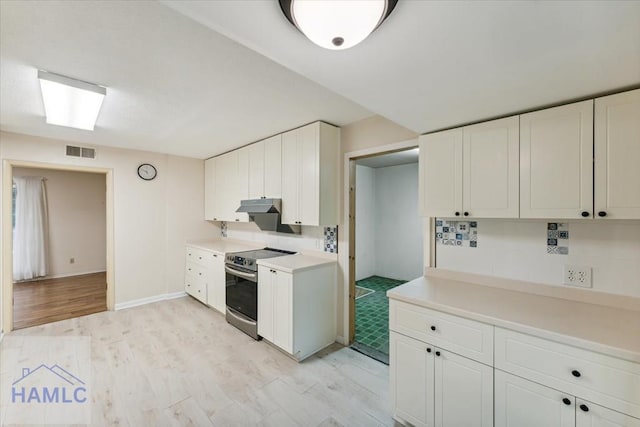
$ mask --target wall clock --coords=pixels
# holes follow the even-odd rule
[[[139,166],[137,171],[140,178],[141,178],[148,181],[152,180],[157,177],[157,172],[156,168],[152,165],[147,163],[144,163]]]

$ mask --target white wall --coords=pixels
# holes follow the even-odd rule
[[[219,227],[204,220],[204,160],[186,158],[162,154],[115,148],[97,147],[97,159],[85,159],[65,156],[66,142],[11,133],[0,132],[0,159],[7,159],[89,167],[109,168],[113,170],[114,206],[115,298],[116,304],[183,290],[182,273],[184,266],[184,245],[187,240],[219,237]],[[158,177],[152,181],[143,181],[137,175],[137,167],[145,162],[154,164],[158,170]]]
[[[436,245],[436,267],[452,270],[562,286],[563,276],[563,268],[565,264],[592,267],[593,290],[609,293],[640,297],[640,223],[636,221],[566,221],[569,228],[568,255],[546,254],[547,220],[508,220],[487,219],[478,221],[478,248]]]
[[[106,270],[106,176],[103,174],[32,168],[13,168],[13,176],[38,176],[46,178],[45,185],[47,197],[49,230],[48,237],[48,277],[59,277],[97,272]],[[74,264],[69,262],[73,256]]]
[[[372,169],[357,165],[356,170],[356,281],[374,275],[396,279],[411,280],[421,276],[423,272],[423,224],[418,212],[418,163]]]
[[[356,165],[356,219],[355,223],[356,245],[356,280],[361,280],[376,274],[376,196],[375,169],[360,165]]]

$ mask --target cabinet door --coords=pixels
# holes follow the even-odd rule
[[[281,219],[283,224],[297,224],[299,216],[298,212],[299,198],[298,190],[299,178],[299,158],[298,151],[299,130],[297,129],[282,134],[282,215]]]
[[[504,372],[496,369],[494,373],[495,393],[495,427],[574,427],[576,422],[575,397]]]
[[[269,138],[264,141],[264,191],[263,195],[268,198],[282,198],[282,135],[276,135]]]
[[[473,427],[493,427],[493,368],[483,364],[447,351],[435,349],[435,426],[454,427],[460,426]]]
[[[299,197],[299,221],[305,225],[319,225],[319,138],[320,134],[319,127],[319,123],[313,123],[300,129],[301,135],[301,140],[299,141],[300,171],[299,187],[298,191]]]
[[[238,164],[237,151],[232,151],[215,158],[215,179],[216,197],[215,212],[214,219],[221,221],[235,221],[235,210],[238,206],[234,206],[235,183],[237,178],[237,170]]]
[[[216,197],[215,190],[215,158],[212,158],[205,161],[204,191],[205,216],[205,220],[214,220],[215,216],[215,201]]]
[[[519,213],[519,117],[517,116],[468,126],[463,128],[463,204],[464,216],[479,218],[517,218]]]
[[[576,399],[576,427],[640,427],[640,420],[589,402],[580,399]]]
[[[208,259],[207,286],[207,304],[223,314],[226,310],[226,289],[224,265],[224,256],[213,253],[212,252]]]
[[[273,343],[289,353],[293,354],[293,323],[292,319],[293,313],[292,305],[293,299],[292,278],[291,274],[280,271],[272,270],[275,272],[271,274],[275,277],[274,298],[275,302],[274,307],[274,320]]]
[[[274,327],[275,281],[275,275],[270,268],[262,266],[258,266],[258,333],[263,338],[273,343],[274,341]]]
[[[632,91],[595,99],[595,139],[594,143],[595,149],[595,214],[598,219],[601,211],[605,214],[604,218],[623,219],[640,219],[640,89]]]
[[[394,417],[410,423],[415,426],[430,427],[434,426],[434,353],[433,348],[419,341],[391,331],[390,336],[390,376],[392,409]],[[431,348],[431,352],[427,352],[427,348]]]
[[[581,102],[520,115],[520,141],[521,147],[520,180],[520,218],[579,218],[592,216],[593,202],[593,100]]]
[[[459,216],[462,211],[462,167],[463,133],[462,128],[420,136],[420,149],[419,158],[421,208],[424,216],[435,217],[454,217],[457,211]]]
[[[265,196],[264,186],[265,170],[265,141],[261,141],[248,146],[248,172],[249,176],[248,183],[248,199],[258,199]]]
[[[230,209],[233,213],[233,217],[236,222],[249,222],[248,213],[235,212],[240,206],[241,200],[245,200],[249,198],[249,147],[243,147],[243,148],[236,150],[238,158],[235,191],[233,195]]]

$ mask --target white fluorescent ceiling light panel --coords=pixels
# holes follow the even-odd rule
[[[40,70],[38,72],[46,115],[46,123],[86,130],[93,130],[106,93],[106,88],[96,85],[48,72]]]

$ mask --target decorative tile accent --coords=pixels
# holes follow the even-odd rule
[[[566,223],[547,223],[547,254],[553,254],[568,255],[569,251],[568,244],[569,235],[568,224]]]
[[[437,219],[436,222],[436,243],[449,246],[477,247],[477,221],[452,221]]]
[[[324,227],[324,251],[332,253],[338,253],[338,227],[337,226],[333,227]]]
[[[227,237],[227,223],[224,221],[223,220],[220,224],[221,232],[221,236],[223,237]]]

